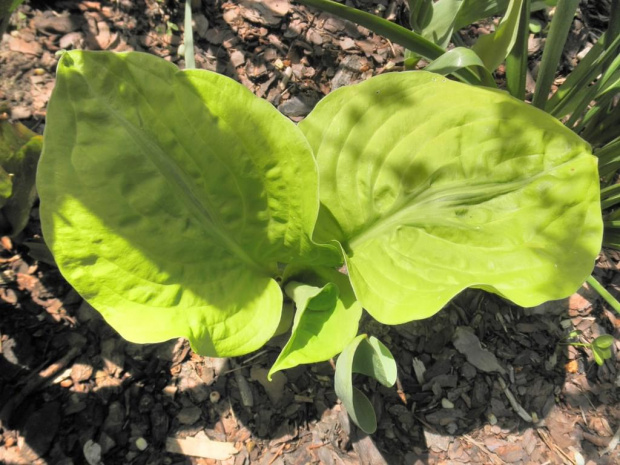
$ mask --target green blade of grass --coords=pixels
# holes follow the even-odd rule
[[[597,104],[585,117],[585,125],[580,135],[593,146],[603,146],[620,136],[620,107],[613,93],[609,93],[602,99]]]
[[[606,166],[611,163],[618,162],[620,163],[620,138],[617,138],[594,152],[594,154],[598,157],[599,161],[599,169]]]
[[[620,69],[617,74],[612,75],[611,80],[606,81],[604,78],[600,79],[587,90],[583,95],[578,105],[569,119],[565,124],[569,127],[573,127],[575,123],[587,109],[586,113],[581,120],[573,129],[575,132],[580,133],[594,120],[598,118],[614,106],[615,97],[620,93]],[[587,110],[593,100],[597,103]]]
[[[508,55],[512,49],[518,35],[520,22],[522,5],[524,0],[510,0],[507,11],[494,32],[480,36],[472,48],[480,57],[489,71],[491,72],[495,71]]]
[[[614,39],[620,35],[620,0],[611,0],[611,8],[609,18],[609,24],[608,31],[610,38]]]
[[[530,16],[530,0],[524,0],[522,5],[519,22],[519,28],[515,44],[506,59],[506,72],[507,88],[510,94],[521,100],[525,100],[525,93],[528,59],[529,18]]]
[[[620,315],[620,302],[611,295],[592,275],[585,281],[616,311]]]
[[[192,19],[191,0],[186,0],[185,3],[184,34],[184,43],[185,51],[184,49],[185,65],[185,69],[193,69],[196,67],[194,53],[193,32]]]
[[[606,187],[601,190],[601,207],[603,210],[614,207],[620,203],[620,184],[616,184]]]
[[[562,53],[573,19],[579,0],[559,0],[555,13],[551,23],[549,35],[544,49],[535,92],[533,99],[533,105],[544,110],[548,97]]]
[[[620,233],[615,232],[611,232],[606,230],[604,233],[603,242],[603,247],[615,249],[620,251]]]
[[[620,49],[620,35],[610,42],[606,31],[601,37],[584,58],[570,74],[565,81],[547,103],[545,109],[555,117],[560,118],[568,114],[572,113],[583,99],[591,82],[593,82],[608,65],[612,64]]]

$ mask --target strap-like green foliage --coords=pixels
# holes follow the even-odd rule
[[[285,268],[284,284],[297,306],[291,339],[272,371],[333,357],[354,338],[362,305],[380,322],[393,324],[431,316],[466,286],[487,289],[527,306],[570,295],[588,276],[602,241],[597,166],[587,144],[551,117],[500,92],[458,84],[427,72],[388,74],[331,93],[298,127],[232,79],[202,70],[179,71],[174,65],[145,54],[71,51],[61,57],[55,89],[49,104],[43,153],[38,174],[42,225],[46,241],[66,279],[129,341],[152,342],[186,336],[198,353],[214,356],[240,355],[258,349],[273,335],[281,319],[283,297],[279,281]],[[349,276],[335,272],[345,257]]]
[[[327,96],[300,125],[311,144],[319,165],[321,208],[315,236],[318,241],[338,239],[346,256],[349,274],[357,297],[372,316],[383,323],[396,324],[433,315],[465,287],[477,287],[495,292],[525,307],[572,294],[588,276],[600,247],[602,229],[597,168],[588,144],[547,114],[500,92],[459,84],[422,71],[379,76],[357,85],[340,89]]]
[[[1,234],[17,235],[27,224],[31,208],[36,198],[35,179],[36,168],[41,151],[42,143],[42,137],[31,131],[20,123],[12,123],[0,120],[0,196]]]
[[[358,426],[365,432],[369,434],[373,433],[377,428],[376,416],[371,402],[359,389],[353,386],[353,374],[358,373],[374,378],[380,383],[387,387],[393,386],[397,377],[397,366],[391,353],[378,339],[362,334],[348,344],[337,360],[335,378],[335,390],[353,421]]]
[[[451,74],[460,69],[468,67],[475,67],[479,72],[483,85],[487,87],[496,88],[497,84],[481,59],[474,51],[465,47],[455,47],[438,58],[425,67],[425,70],[431,72],[443,75]]]
[[[20,4],[24,2],[24,0],[0,0],[0,18],[13,12]]]
[[[481,36],[477,41],[473,47],[473,51],[480,56],[485,65],[490,72],[494,71],[508,55],[512,48],[516,40],[518,34],[521,9],[523,0],[510,0],[508,8],[505,15],[498,26],[496,31],[490,34]]]

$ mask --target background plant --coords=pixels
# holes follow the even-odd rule
[[[18,6],[22,4],[25,0],[0,0],[0,39],[5,32],[6,32],[11,14],[16,10]]]
[[[4,235],[16,236],[24,229],[28,221],[31,208],[36,199],[35,179],[36,167],[41,152],[42,142],[42,137],[34,133],[20,123],[12,123],[0,119],[0,232]]]

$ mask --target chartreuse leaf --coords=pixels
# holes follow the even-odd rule
[[[454,296],[467,287],[478,287],[501,295],[525,307],[571,295],[589,275],[601,245],[602,226],[596,161],[587,143],[550,116],[499,91],[463,85],[426,72],[405,72],[374,77],[363,83],[335,91],[322,100],[300,125],[312,146],[319,165],[321,207],[314,238],[325,242],[335,238],[343,249],[352,286],[363,307],[382,323],[397,324],[433,315]]]
[[[338,358],[336,366],[335,379],[335,390],[354,423],[366,433],[371,434],[376,430],[377,425],[375,412],[369,399],[357,388],[353,386],[353,374],[358,373],[372,377],[385,386],[390,387],[396,382],[397,368],[394,358],[388,349],[378,340],[374,337],[368,338],[367,334],[362,334],[349,343]]]
[[[296,309],[291,336],[270,371],[269,376],[278,371],[300,365],[328,360],[341,352],[350,341],[356,336],[362,311],[362,307],[356,299],[347,277],[335,270],[322,268],[293,275],[296,280],[289,282],[285,288],[286,293],[295,301]]]
[[[614,340],[613,336],[609,335],[604,335],[597,337],[592,343],[592,345],[597,347],[601,349],[609,349],[614,342]]]
[[[6,121],[0,121],[0,165],[2,169],[0,176],[0,195],[2,207],[2,234],[16,235],[23,230],[27,223],[31,208],[36,198],[35,178],[37,165],[41,151],[42,137],[33,132],[20,123],[10,123]]]
[[[279,323],[283,297],[276,279],[279,262],[337,263],[340,259],[334,248],[314,246],[309,237],[318,211],[317,174],[310,147],[297,127],[271,106],[229,78],[202,70],[179,71],[175,66],[153,56],[137,53],[120,54],[73,51],[64,54],[60,60],[56,86],[49,104],[44,149],[37,178],[41,201],[41,218],[44,235],[63,275],[126,339],[136,342],[152,342],[187,336],[194,350],[203,355],[228,356],[243,354],[261,347],[273,334]]]

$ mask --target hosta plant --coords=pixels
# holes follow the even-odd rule
[[[235,81],[212,72],[180,69],[164,60],[144,54],[71,51],[60,58],[56,85],[48,109],[43,151],[37,178],[43,234],[65,278],[124,338],[141,344],[185,336],[198,354],[221,357],[245,354],[263,346],[288,321],[292,321],[291,336],[271,371],[326,360],[347,349],[341,372],[368,374],[387,384],[394,381],[394,365],[385,362],[386,349],[372,338],[356,337],[362,309],[384,324],[396,324],[431,316],[463,289],[473,287],[495,293],[526,307],[571,295],[589,275],[601,244],[602,227],[597,166],[588,144],[549,115],[501,92],[459,84],[427,71],[387,74],[332,92],[297,126]],[[372,368],[358,359],[356,350],[376,360]],[[296,314],[289,315],[289,302],[295,302]],[[340,390],[344,395],[359,396],[352,390]]]

